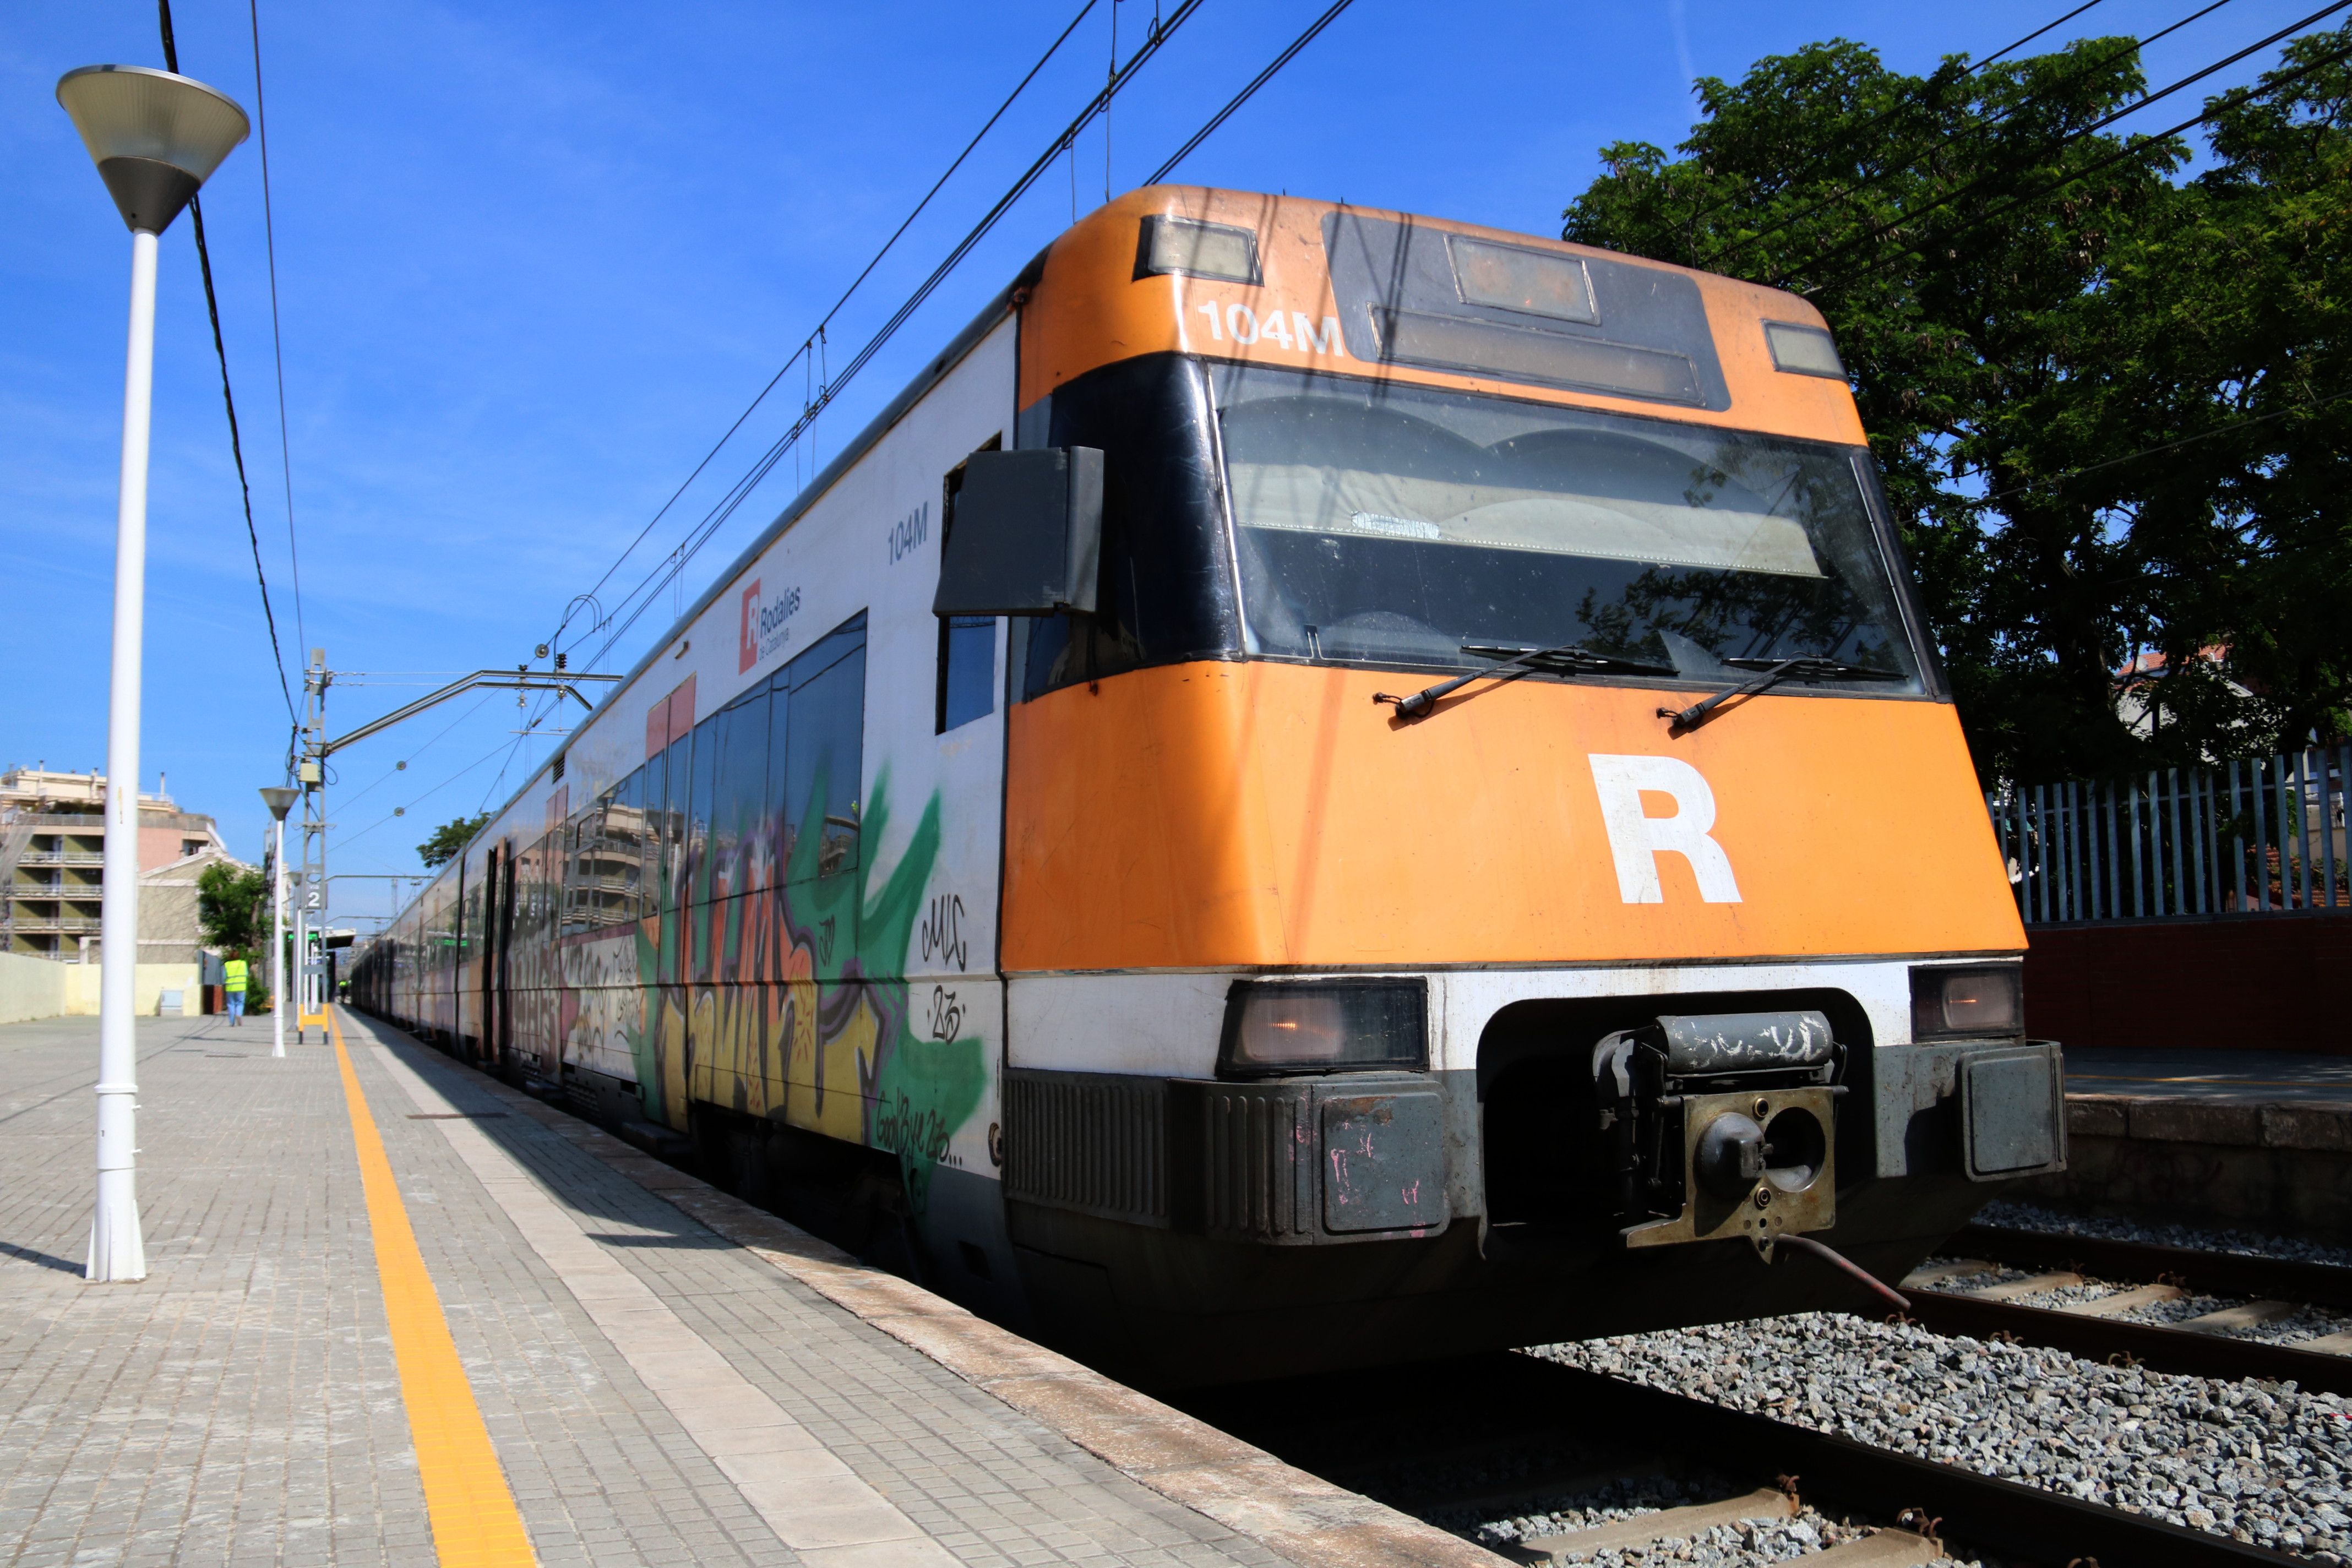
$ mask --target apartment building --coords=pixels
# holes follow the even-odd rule
[[[102,773],[56,772],[38,766],[0,772],[0,951],[72,962],[96,962],[100,953],[106,777]],[[202,946],[197,914],[197,878],[205,867],[215,862],[246,866],[227,851],[212,816],[181,811],[163,788],[139,795],[139,840],[141,879],[139,963],[197,963]]]

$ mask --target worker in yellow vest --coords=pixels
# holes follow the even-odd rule
[[[226,996],[229,1020],[232,1026],[240,1025],[245,1009],[249,971],[247,962],[240,958],[231,957],[224,964],[224,984]]]

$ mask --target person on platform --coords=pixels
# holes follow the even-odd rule
[[[249,971],[247,962],[241,958],[231,957],[224,964],[224,986],[226,997],[229,1021],[232,1027],[240,1025],[244,1015]]]

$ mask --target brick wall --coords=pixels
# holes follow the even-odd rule
[[[2024,968],[2029,1032],[2069,1045],[2126,1047],[2260,1048],[2352,1055],[2352,915],[2134,922],[2070,928],[2032,928]]]

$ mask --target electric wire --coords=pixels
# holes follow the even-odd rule
[[[2312,63],[2273,82],[2234,90],[2210,100],[2205,110],[2169,129],[2126,142],[2114,153],[2068,174],[2037,192],[1986,212],[1936,237],[1940,244],[2107,167],[2160,147],[2168,139],[2206,121],[2247,98],[2269,92],[2338,58],[2337,54]],[[2352,0],[2332,0],[2332,4],[2271,35],[2056,140],[2045,151],[2052,155],[2160,100],[2351,6]],[[1772,286],[1786,287],[1790,280],[1863,245],[1872,245],[1905,224],[1947,205],[1994,178],[1988,173],[1923,205],[1906,209],[1871,228],[1779,272]],[[1817,281],[1805,291],[1816,291],[1828,284]],[[1913,254],[1918,247],[1911,245],[1898,254]],[[1838,274],[1838,281],[1854,274]]]
[[[1956,82],[1992,64],[2103,3],[2103,0],[2088,0],[1990,55],[1974,61],[1948,79]],[[1857,140],[1921,104],[1927,94],[1946,83],[1940,72],[1922,80],[1919,90],[1875,116],[1848,134],[1849,142]],[[1746,198],[1736,191],[1691,214],[1684,222],[1691,226],[1723,208]],[[1780,188],[1786,189],[1791,181],[1782,180]]]
[[[1187,0],[1171,13],[1164,23],[1156,17],[1147,43],[1139,47],[1124,69],[1114,69],[1102,90],[1078,117],[998,203],[965,239],[934,272],[924,287],[906,302],[878,333],[866,344],[845,368],[843,377],[837,382],[828,378],[820,384],[817,399],[814,399],[800,422],[779,441],[746,478],[739,482],[730,492],[730,504],[726,501],[726,514],[707,518],[698,538],[692,538],[673,553],[678,559],[669,574],[670,581],[683,569],[685,563],[732,512],[773,467],[796,438],[837,391],[867,363],[881,345],[925,300],[930,291],[988,231],[1002,216],[1066,149],[1074,153],[1076,139],[1097,111],[1107,115],[1117,93],[1169,37],[1196,10],[1201,0]],[[1171,159],[1145,181],[1146,184],[1157,184],[1171,171],[1219,128],[1352,4],[1352,0],[1338,0],[1312,23],[1279,55],[1186,142]],[[614,629],[612,634],[589,660],[590,668],[631,627],[655,598],[663,584],[656,585]],[[495,793],[508,768],[511,766],[512,754],[528,736],[528,731],[536,728],[540,715],[534,715],[526,726],[526,733],[518,735],[509,751],[508,761],[484,797],[483,807],[487,808],[490,795]],[[624,606],[639,598],[639,590],[633,589],[630,595],[622,601]],[[1082,10],[1071,27],[1087,13]],[[789,370],[791,362],[784,368]]]
[[[410,750],[404,762],[411,763],[486,705],[496,693],[487,693],[425,742]],[[339,802],[341,808],[348,809],[352,804],[405,770],[398,766],[387,771],[378,778]],[[346,684],[339,679],[338,685]],[[352,682],[356,685],[372,683]]]
[[[795,364],[807,360],[812,343],[823,344],[826,328],[990,132],[1065,44],[1098,1],[1084,0],[1081,7],[829,309],[814,330],[738,416],[675,491],[583,597],[595,595],[667,513]],[[555,634],[559,637],[572,618],[569,607]]]
[[[1697,264],[1709,267],[1831,207],[1849,203],[1856,196],[1895,176],[1919,167],[1935,154],[1969,136],[1991,132],[2021,113],[2036,100],[2029,99],[1988,121],[1958,130],[1909,158],[1734,242],[1710,250]],[[2070,85],[2147,47],[2229,4],[2231,0],[2212,0],[2198,10],[2154,34],[2110,52],[2068,73],[2058,85]],[[2121,114],[2155,99],[2149,96],[2117,112]],[[1865,125],[1857,136],[1873,127]]]
[[[2328,396],[2305,405],[2231,420],[2202,432],[2149,447],[2112,458],[2063,470],[1973,498],[1958,498],[1964,505],[1980,509],[2033,490],[2060,485],[2081,476],[2112,468],[2280,419],[2315,414],[2335,404],[2352,399],[2352,391]]]
[[[620,603],[636,605],[624,619],[618,607],[613,614],[619,622],[583,667],[593,668],[673,581],[838,395],[1039,178],[1067,150],[1074,149],[1076,138],[1199,7],[1202,0],[1184,0],[1115,75],[846,363],[842,376],[823,382],[802,416],[715,504],[686,539]]]
[[[394,812],[380,818],[370,826],[342,838],[339,847],[341,853],[349,853],[352,844],[404,815],[408,810],[448,787],[489,762],[508,747],[508,742],[500,742],[473,762],[412,798]]]
[[[256,124],[260,162],[277,401],[281,439],[281,469],[284,484],[291,590],[297,616],[298,646],[308,647],[300,584],[294,503],[290,474],[290,441],[285,389],[278,287],[275,258],[274,217],[257,0],[247,0],[254,59]]]
[[[249,484],[242,455],[240,437],[200,200],[192,195],[189,202],[194,246],[197,252],[212,333],[221,370],[223,395],[249,541],[276,668],[289,723],[298,734],[300,721],[292,702],[253,515]],[[167,68],[176,75],[179,70],[169,0],[158,0],[161,38]]]
[[[1192,137],[1142,183],[1147,185],[1159,184],[1198,147],[1352,4],[1352,0],[1336,0],[1277,57],[1208,121]]]
[[[1185,0],[1032,165],[846,365],[843,376],[822,381],[800,417],[720,499],[683,542],[622,601],[622,607],[636,602],[624,619],[615,608],[618,623],[587,663],[593,668],[655,601],[661,589],[677,580],[688,563],[751,493],[845,387],[924,302],[950,272],[1065,150],[1074,151],[1077,135],[1198,6],[1202,0]]]

